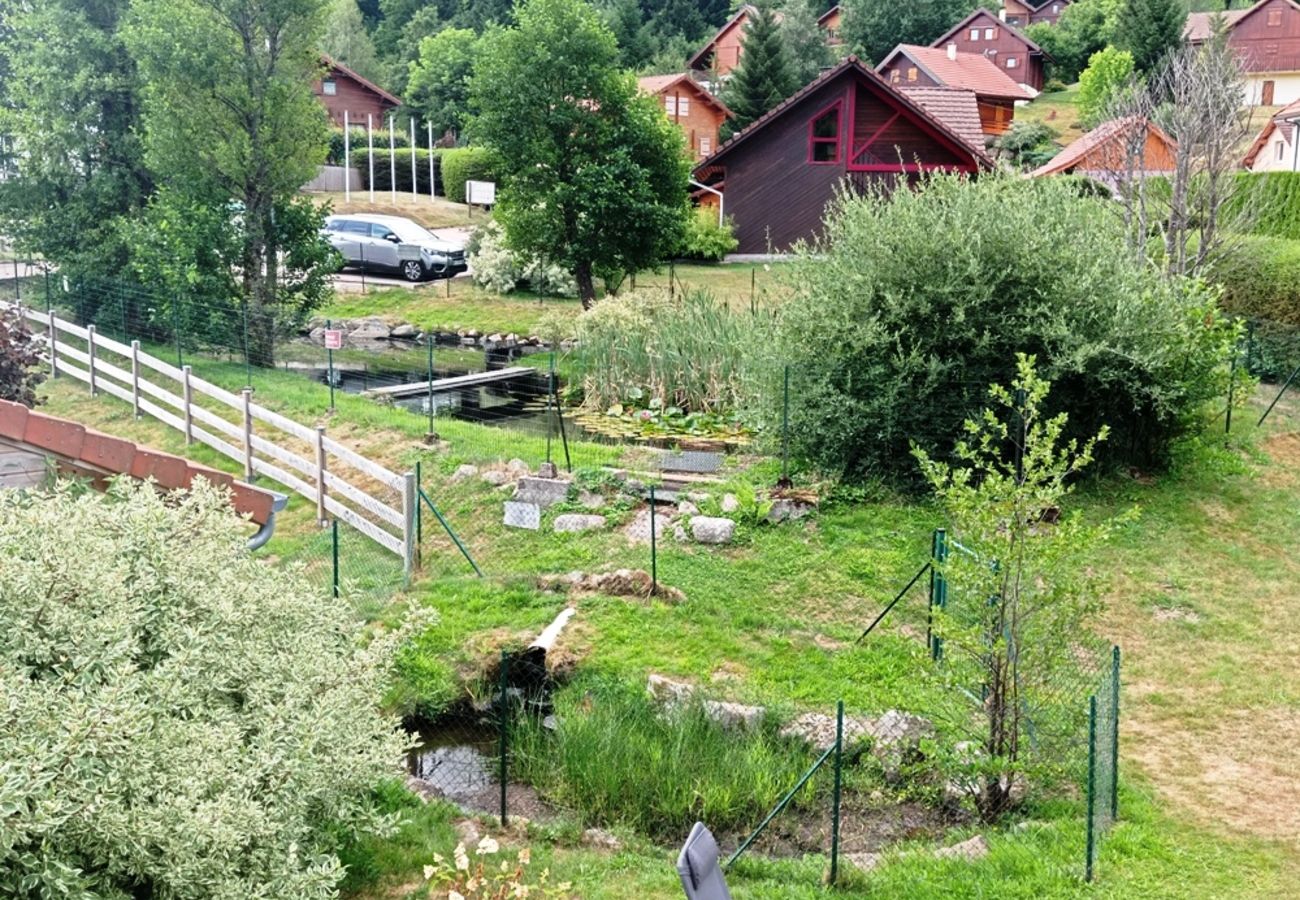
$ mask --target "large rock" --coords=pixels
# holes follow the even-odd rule
[[[826,714],[809,712],[802,714],[784,726],[779,733],[783,737],[803,740],[814,748],[823,751],[835,745],[836,717]],[[868,736],[873,723],[869,720],[854,718],[846,716],[844,720],[844,746],[848,747]]]
[[[470,464],[461,464],[455,471],[449,479],[452,483],[460,482],[473,477],[478,474],[479,471],[477,466]]]
[[[935,735],[933,724],[919,716],[890,709],[870,724],[869,733],[873,740],[872,753],[881,764],[887,779],[896,780],[900,777],[902,767],[920,759],[920,742]]]
[[[526,476],[519,479],[514,497],[517,501],[535,503],[544,509],[561,502],[567,499],[570,483],[560,479]]]
[[[581,842],[584,846],[616,852],[622,849],[621,841],[611,833],[597,828],[590,828],[582,833]]]
[[[978,834],[971,838],[954,845],[938,849],[933,853],[937,859],[958,859],[968,861],[975,861],[986,857],[990,851],[986,840],[983,835]]]
[[[746,731],[757,731],[761,726],[766,711],[763,707],[747,705],[733,702],[705,700],[702,705],[706,715],[726,729]]]
[[[504,507],[503,524],[509,527],[520,528],[530,530],[540,530],[541,524],[541,508],[535,503],[512,501],[506,501]]]
[[[408,323],[401,323],[391,329],[390,334],[390,338],[399,339],[413,340],[419,337],[420,333],[414,326]]]
[[[372,317],[356,321],[347,334],[350,341],[381,341],[388,340],[391,334],[390,327],[380,319]]]
[[[723,496],[721,503],[721,509],[724,514],[733,514],[739,510],[739,502],[737,498],[734,494],[728,493]]]
[[[731,542],[734,537],[736,525],[735,521],[726,518],[695,516],[690,519],[690,527],[692,535],[695,541],[706,544],[726,544]]]
[[[508,484],[511,479],[508,473],[504,471],[494,469],[482,472],[481,478],[484,482],[499,487]]]
[[[695,692],[695,686],[687,683],[676,681],[653,673],[648,676],[647,687],[648,693],[659,702],[670,705],[682,704],[689,701]]]
[[[606,523],[606,518],[600,515],[580,514],[564,514],[556,517],[553,523],[553,530],[558,533],[576,533],[603,528]]]
[[[684,516],[694,516],[699,515],[700,511],[698,507],[692,502],[688,500],[683,500],[678,503],[677,510],[678,514]]]
[[[639,509],[623,531],[631,544],[648,544],[650,540],[651,517],[649,505]],[[672,525],[670,514],[661,510],[656,512],[654,519],[655,537],[657,541],[663,541]]]
[[[794,500],[782,498],[771,501],[772,502],[767,518],[770,523],[776,524],[781,522],[802,519],[812,511],[813,507],[809,504]]]

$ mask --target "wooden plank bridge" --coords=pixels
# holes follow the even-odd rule
[[[519,366],[495,370],[405,384],[374,388],[363,392],[371,396],[397,399],[425,395],[429,393],[440,393],[539,376],[541,372],[533,367]]]

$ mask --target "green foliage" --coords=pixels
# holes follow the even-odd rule
[[[1274,172],[1250,173],[1242,172],[1237,175],[1237,182],[1225,217],[1237,227],[1255,234],[1296,240],[1300,240],[1300,172]]]
[[[331,165],[342,165],[344,161],[344,130],[340,127],[331,127],[326,162]],[[350,122],[350,134],[349,151],[353,158],[355,167],[355,155],[368,149],[367,132],[364,121],[360,127]],[[374,146],[377,154],[381,149],[386,151],[390,144],[390,133],[386,130],[376,130],[373,135]],[[409,134],[402,131],[394,131],[391,137],[393,146],[398,149],[408,148],[410,144]]]
[[[422,149],[399,148],[392,152],[390,162],[390,151],[386,146],[381,150],[377,147],[374,153],[374,188],[378,191],[388,191],[392,188],[394,170],[396,175],[396,191],[403,192],[412,192],[411,167],[412,152],[415,157],[416,186],[420,194],[429,194],[430,166],[430,151]],[[370,163],[370,154],[364,147],[359,151],[353,149],[352,166],[359,174],[364,189],[369,189]],[[434,193],[440,195],[444,193],[444,186],[441,174],[442,155],[450,151],[435,148],[432,154],[433,162]]]
[[[971,732],[982,752],[970,756],[958,777],[985,822],[999,818],[1016,802],[1012,787],[1025,778],[1039,788],[1050,774],[1080,760],[1086,721],[1084,701],[1100,669],[1101,657],[1087,655],[1089,629],[1101,606],[1096,572],[1087,565],[1111,526],[1084,525],[1079,514],[1060,516],[1060,508],[1079,473],[1091,463],[1096,442],[1107,439],[1107,429],[1082,442],[1066,438],[1066,413],[1048,416],[1044,409],[1051,384],[1038,377],[1033,356],[1018,355],[1011,390],[996,384],[989,390],[993,406],[965,421],[953,464],[937,461],[920,449],[913,450],[926,480],[943,506],[953,538],[959,543],[939,570],[947,582],[947,604],[934,611],[934,633],[944,647],[944,677],[952,680],[954,692],[964,687],[974,701],[958,725],[977,715],[982,724]]]
[[[682,258],[711,261],[720,261],[738,247],[738,241],[734,235],[734,221],[727,217],[721,224],[713,207],[701,207],[694,210],[687,222],[685,239],[679,254]]]
[[[577,814],[584,825],[622,825],[662,840],[677,839],[699,819],[718,832],[740,830],[757,822],[795,783],[812,760],[807,750],[776,737],[770,723],[757,733],[726,731],[708,717],[699,701],[686,703],[667,715],[642,687],[613,682],[587,680],[562,691],[556,698],[556,731],[551,731],[532,718],[521,721],[513,733],[513,763],[524,779],[538,788],[545,797]],[[794,803],[812,795],[811,784]]]
[[[848,0],[842,5],[843,13],[842,36],[848,46],[868,60],[878,63],[899,43],[928,45],[979,6],[988,4],[973,0],[932,0],[922,3],[895,3],[890,0]]]
[[[1136,70],[1143,74],[1154,73],[1171,51],[1182,45],[1182,36],[1188,13],[1184,0],[1125,0],[1115,35],[1116,43],[1131,53]]]
[[[902,480],[912,472],[903,464],[912,443],[943,459],[987,384],[1011,381],[1015,353],[1034,353],[1055,387],[1052,412],[1068,411],[1071,427],[1086,436],[1108,424],[1115,435],[1107,461],[1147,465],[1162,461],[1172,440],[1193,424],[1203,404],[1226,388],[1224,367],[1233,333],[1216,311],[1213,291],[1195,281],[1167,280],[1125,251],[1124,237],[1105,202],[1082,197],[1074,185],[1056,180],[983,177],[976,182],[946,176],[929,178],[916,190],[843,199],[829,214],[825,243],[807,251],[792,273],[793,297],[782,308],[775,354],[791,367],[791,439],[795,452],[835,473]],[[779,409],[768,409],[769,420],[778,421]]]
[[[18,314],[0,309],[0,399],[19,403],[31,407],[37,403],[35,388],[44,380],[44,376],[38,369],[41,357],[41,345],[24,320]]]
[[[1124,91],[1132,84],[1134,73],[1134,57],[1127,51],[1108,47],[1090,56],[1087,67],[1080,76],[1078,103],[1081,122],[1088,128],[1096,127],[1104,121],[1113,105]]]
[[[421,120],[432,123],[438,136],[448,133],[459,134],[464,131],[469,112],[469,82],[480,45],[478,36],[470,29],[449,28],[420,41],[418,58],[410,64],[405,93],[405,103]]]
[[[1010,131],[998,139],[997,148],[1019,167],[1027,169],[1036,168],[1050,161],[1060,150],[1053,141],[1054,134],[1051,128],[1042,122],[1022,122],[1014,122]]]
[[[9,764],[5,782],[6,825],[0,852],[0,881],[17,896],[128,897],[147,892],[178,898],[247,897],[332,898],[343,871],[335,854],[342,838],[388,827],[373,805],[372,788],[390,776],[402,755],[398,730],[377,708],[392,644],[387,638],[362,649],[351,609],[312,590],[292,571],[271,567],[245,550],[248,527],[229,512],[228,501],[200,480],[191,494],[164,499],[151,486],[124,479],[108,497],[64,483],[40,498],[0,494],[0,607],[9,626],[0,639],[0,687],[8,725],[0,731],[0,751]]]
[[[617,39],[621,61],[625,68],[665,74],[682,71],[685,62],[729,17],[732,10],[727,0],[605,0],[595,4]]]
[[[1124,0],[1080,0],[1065,7],[1056,25],[1041,22],[1028,26],[1024,32],[1051,56],[1045,68],[1049,78],[1068,84],[1076,81],[1092,55],[1108,46],[1112,42]]]
[[[789,63],[795,91],[813,81],[823,69],[834,63],[834,55],[827,42],[826,32],[817,24],[818,15],[825,9],[806,0],[784,0],[780,7],[782,15],[778,29]]]
[[[382,84],[384,80],[384,73],[369,33],[366,29],[357,0],[330,0],[327,9],[325,25],[319,46],[321,51],[366,79]]]
[[[742,55],[725,86],[724,99],[735,116],[726,124],[728,128],[739,131],[795,92],[800,86],[797,73],[792,64],[775,8],[769,3],[762,3],[750,18],[742,43]]]
[[[458,203],[466,203],[466,182],[470,180],[496,182],[499,192],[502,186],[504,167],[499,157],[492,150],[482,147],[470,147],[445,150],[441,156],[441,175],[443,187],[448,200]]]
[[[633,78],[619,67],[615,37],[583,0],[528,0],[516,8],[517,25],[487,34],[470,89],[478,114],[472,126],[473,135],[498,153],[504,177],[494,215],[505,227],[509,247],[559,264],[573,272],[585,306],[595,300],[595,276],[637,271],[651,266],[678,247],[685,227],[688,166],[681,131],[668,120],[656,99],[639,93]]]
[[[1056,93],[1067,90],[1068,86],[1066,83],[1057,78],[1052,78],[1045,83],[1043,89],[1043,93]]]
[[[1300,362],[1300,241],[1276,237],[1253,236],[1238,238],[1214,265],[1210,277],[1223,288],[1222,306],[1227,313],[1255,321],[1248,361],[1253,373],[1263,378],[1276,379],[1285,378]]]

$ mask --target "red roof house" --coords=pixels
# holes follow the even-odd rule
[[[1048,163],[1030,174],[1035,177],[1057,174],[1081,174],[1113,186],[1116,174],[1128,169],[1137,144],[1141,143],[1141,158],[1134,168],[1143,175],[1164,174],[1174,171],[1177,149],[1176,141],[1152,121],[1130,117],[1109,121],[1088,132],[1065,148]]]
[[[984,134],[1001,135],[1010,129],[1014,116],[1015,102],[1031,100],[1032,94],[1009,77],[998,65],[985,55],[959,52],[955,43],[950,42],[944,49],[903,44],[895,48],[877,67],[878,73],[892,85],[906,90],[915,87],[949,87],[970,91],[976,95]]]
[[[1264,106],[1285,105],[1300,100],[1300,4],[1290,0],[1260,0],[1248,9],[1226,11],[1220,14],[1228,35],[1228,43],[1240,56],[1247,75],[1247,102]],[[1194,13],[1189,16],[1183,33],[1189,43],[1198,44],[1208,40],[1212,34],[1216,13]]]
[[[958,52],[984,56],[1009,77],[1023,87],[1036,93],[1042,89],[1044,82],[1044,63],[1052,58],[1037,44],[1029,38],[1014,25],[1002,21],[993,13],[986,9],[978,9],[933,42],[930,47],[945,49],[954,44]]]
[[[731,116],[731,112],[722,102],[691,78],[688,72],[668,75],[649,76],[638,79],[638,85],[642,92],[656,96],[669,119],[679,126],[685,137],[693,158],[697,160],[707,157],[717,148],[719,132],[723,122]]]
[[[733,16],[718,31],[688,62],[688,68],[699,71],[715,71],[719,77],[728,75],[737,65],[741,56],[744,36],[750,17],[757,11],[752,5],[746,4],[741,6]]]
[[[323,73],[321,79],[313,85],[313,91],[326,110],[332,123],[340,127],[344,124],[345,110],[350,125],[366,126],[368,115],[372,117],[376,127],[380,125],[389,111],[401,105],[401,100],[342,64],[322,54]]]
[[[1014,0],[1004,0],[1004,8],[1005,18],[1008,23],[1020,27],[1039,23],[1056,24],[1065,8],[1070,5],[1073,0]]]
[[[1300,124],[1300,100],[1282,109],[1269,120],[1251,145],[1243,161],[1243,167],[1252,172],[1283,171],[1300,172],[1300,143],[1297,139],[1297,128]]]
[[[716,153],[696,166],[695,179],[723,191],[723,212],[734,220],[739,254],[760,254],[783,251],[799,240],[817,237],[827,206],[841,189],[856,190],[913,183],[924,173],[934,171],[975,173],[993,166],[981,147],[971,143],[978,115],[968,94],[964,103],[960,92],[931,93],[914,97],[893,87],[855,57],[849,57],[725,142]],[[959,120],[949,124],[937,115],[946,109]]]

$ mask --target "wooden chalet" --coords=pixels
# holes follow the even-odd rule
[[[1252,172],[1286,171],[1291,172],[1300,171],[1300,142],[1297,138],[1297,131],[1300,126],[1300,100],[1282,109],[1269,120],[1251,145],[1243,161],[1243,167]]]
[[[864,191],[873,187],[914,183],[924,172],[939,171],[974,174],[993,165],[983,150],[972,94],[931,88],[924,99],[896,89],[852,55],[724,143],[715,154],[695,167],[695,179],[723,192],[723,212],[734,220],[739,254],[782,252],[798,241],[818,236],[827,206],[841,189]],[[945,111],[961,111],[962,124],[938,118]]]
[[[1020,27],[1041,23],[1056,24],[1065,8],[1071,4],[1072,0],[1042,0],[1036,3],[1032,0],[1004,0],[1003,12],[1007,23]]]
[[[843,44],[843,40],[840,34],[842,23],[842,11],[840,5],[835,5],[818,18],[817,23],[826,35],[826,42],[828,46],[835,47]]]
[[[1050,55],[1014,25],[1000,20],[995,14],[986,9],[978,9],[932,43],[931,47],[943,49],[955,44],[957,52],[984,56],[1009,77],[1027,90],[1035,94],[1041,90],[1045,81],[1045,62],[1052,60]]]
[[[944,49],[903,44],[895,48],[877,67],[878,73],[892,85],[904,90],[916,87],[947,87],[970,91],[977,97],[984,134],[994,136],[1004,134],[1012,127],[1016,101],[1028,101],[1033,95],[1011,78],[990,58],[982,54],[960,52],[952,41]]]
[[[744,37],[750,18],[757,11],[752,5],[744,4],[737,11],[718,31],[687,63],[688,68],[697,71],[714,73],[720,77],[725,77],[737,66],[741,55]]]
[[[380,127],[389,111],[401,105],[401,100],[330,57],[322,55],[323,72],[321,78],[313,86],[313,92],[326,110],[332,124],[343,127],[345,110],[349,124],[364,127],[367,123],[367,116],[372,116],[376,128]]]
[[[1139,175],[1164,175],[1172,172],[1176,164],[1177,143],[1154,122],[1136,117],[1127,117],[1109,121],[1088,132],[1065,148],[1048,163],[1031,173],[1032,177],[1062,174],[1077,174],[1089,177],[1112,188],[1116,186],[1117,175],[1130,169],[1130,158],[1138,153],[1139,143],[1141,158],[1132,168]]]
[[[689,73],[641,77],[638,81],[640,91],[657,97],[668,118],[682,130],[693,159],[698,160],[709,156],[718,147],[720,126],[731,116],[731,112],[720,100],[691,78]]]
[[[1247,77],[1247,104],[1267,106],[1288,105],[1300,99],[1300,4],[1289,0],[1261,0],[1247,9],[1219,12],[1228,33],[1228,44],[1240,54]],[[1188,18],[1184,32],[1187,41],[1195,45],[1209,40],[1213,32],[1216,13],[1192,13]]]

